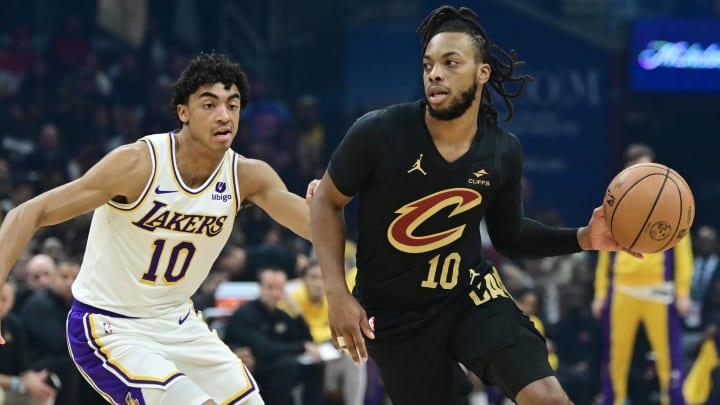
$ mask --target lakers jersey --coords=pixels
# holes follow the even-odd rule
[[[230,235],[239,205],[239,191],[236,176],[237,154],[229,149],[216,169],[200,187],[193,189],[184,184],[177,167],[174,134],[153,134],[142,139],[149,149],[152,162],[152,174],[142,194],[135,202],[124,204],[111,201],[95,210],[80,273],[72,288],[75,299],[85,304],[130,317],[149,317],[156,316],[175,306],[185,303],[200,286]]]

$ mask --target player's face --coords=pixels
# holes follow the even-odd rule
[[[241,106],[240,92],[234,83],[229,87],[222,83],[215,83],[199,87],[189,98],[187,105],[177,105],[177,112],[180,120],[189,127],[192,137],[196,140],[206,144],[212,148],[216,147],[229,148],[236,134],[238,128]]]
[[[435,35],[429,42],[423,57],[423,75],[426,100],[429,114],[435,118],[443,120],[451,120],[462,116],[480,97],[479,89],[488,81],[490,73],[490,67],[487,63],[478,64],[475,59],[477,50],[470,36],[464,33],[445,32]]]

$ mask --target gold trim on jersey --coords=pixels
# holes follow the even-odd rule
[[[255,384],[251,381],[246,368],[244,364],[240,360],[240,365],[242,369],[243,373],[243,377],[245,381],[246,385],[243,389],[234,394],[227,400],[221,403],[221,405],[229,405],[233,403],[252,391],[256,390]]]
[[[151,139],[147,137],[144,137],[140,139],[145,142],[150,150],[150,153],[152,165],[152,172],[149,181],[141,194],[134,203],[124,204],[118,203],[110,199],[106,204],[110,207],[118,211],[125,213],[131,213],[140,208],[150,194],[157,179],[158,175],[158,158],[156,149],[157,147]],[[130,207],[122,207],[126,205]]]
[[[117,405],[117,404],[110,395],[106,393],[95,384],[95,383],[78,364],[74,360],[76,356],[73,353],[72,347],[70,343],[69,339],[66,339],[67,348],[69,353],[70,353],[74,363],[76,364],[76,368],[81,374],[88,384],[92,386],[95,390],[97,392],[109,403]]]

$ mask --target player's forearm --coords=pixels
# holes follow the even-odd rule
[[[346,237],[346,231],[343,214],[343,210],[323,201],[316,201],[311,207],[311,236],[319,264],[325,280],[327,296],[331,296],[338,293],[348,292],[345,280],[344,259],[344,249]]]
[[[38,200],[31,200],[11,210],[5,218],[0,229],[0,246],[2,246],[2,254],[0,254],[0,283],[4,282],[7,278],[10,270],[21,254],[38,228],[39,216]]]

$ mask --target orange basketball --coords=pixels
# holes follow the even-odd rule
[[[664,251],[673,247],[687,234],[694,220],[695,208],[693,195],[686,181],[674,170],[664,165],[655,163],[641,163],[629,167],[620,172],[609,184],[603,205],[606,222],[614,238],[623,246],[642,253],[652,253]]]

